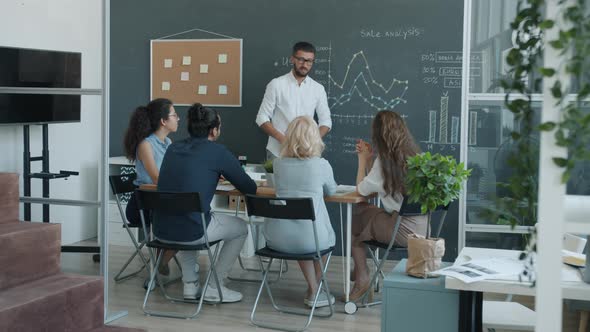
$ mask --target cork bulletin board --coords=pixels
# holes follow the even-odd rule
[[[196,102],[209,106],[232,107],[240,107],[242,103],[242,39],[186,39],[178,40],[165,39],[151,41],[151,85],[150,90],[151,99],[158,98],[169,98],[177,105],[191,105]]]

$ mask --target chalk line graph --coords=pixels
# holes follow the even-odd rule
[[[328,86],[328,101],[331,109],[337,109],[350,102],[356,96],[371,108],[376,110],[387,109],[392,109],[402,103],[408,103],[404,97],[409,88],[409,81],[399,79],[394,76],[389,83],[383,84],[375,79],[371,66],[363,50],[353,54],[346,68],[346,72],[340,82],[332,75],[331,58],[328,73],[329,88]],[[361,69],[358,73],[353,73],[355,62],[360,62]],[[394,93],[400,93],[396,96],[390,96]],[[394,90],[398,86],[401,88]]]

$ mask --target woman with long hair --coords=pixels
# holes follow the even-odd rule
[[[158,184],[159,171],[165,152],[172,142],[168,135],[177,131],[179,118],[170,99],[159,98],[151,101],[145,106],[138,106],[131,116],[124,138],[124,147],[126,158],[135,163],[136,179],[133,183],[138,187],[143,184]],[[134,193],[126,206],[126,218],[133,225],[141,224],[140,216]],[[164,275],[169,275],[167,262],[174,256],[175,251],[167,251],[159,268],[159,272]]]
[[[282,145],[280,158],[274,160],[273,167],[274,171],[276,195],[280,197],[312,197],[316,216],[314,223],[317,227],[319,250],[325,250],[335,245],[335,236],[324,201],[324,197],[334,194],[337,186],[333,174],[333,170],[327,160],[321,158],[324,147],[318,126],[311,117],[302,116],[294,119],[287,128],[285,140]],[[311,253],[316,251],[316,244],[314,239],[313,224],[306,220],[294,220],[274,219],[266,222],[263,231],[269,248],[276,250],[299,254]],[[304,304],[311,307],[318,288],[321,271],[319,261],[298,261],[308,285]],[[327,306],[334,303],[334,296],[321,292],[318,298],[317,307]]]
[[[158,181],[159,171],[165,151],[171,143],[171,139],[167,137],[171,133],[177,131],[179,119],[171,100],[160,98],[152,101],[145,106],[138,106],[132,115],[124,137],[124,144],[125,154],[128,159],[135,163],[137,178],[135,182],[137,186],[144,184],[157,184]]]
[[[353,210],[352,233],[352,255],[355,263],[353,274],[355,284],[350,294],[350,300],[354,301],[358,299],[368,290],[370,281],[366,260],[366,246],[363,241],[374,240],[384,243],[390,242],[398,212],[401,206],[405,192],[404,181],[407,169],[406,162],[407,158],[416,154],[420,151],[401,116],[393,111],[385,110],[377,113],[372,123],[372,140],[373,146],[362,140],[358,141],[356,147],[358,159],[357,184],[357,192],[365,197],[377,193],[382,203],[383,208],[366,203],[357,205]],[[396,245],[407,246],[407,239],[410,234],[417,234],[426,235],[427,225],[427,220],[426,216],[402,218],[395,241]]]

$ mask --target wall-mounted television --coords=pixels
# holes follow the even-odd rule
[[[72,88],[81,88],[81,53],[46,50],[16,48],[0,46],[0,87],[9,87]],[[80,95],[44,94],[0,93],[0,125],[76,122],[80,122]]]

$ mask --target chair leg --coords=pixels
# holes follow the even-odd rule
[[[277,277],[273,280],[267,281],[270,283],[274,283],[279,281],[284,273],[288,272],[288,265],[286,260],[280,260],[280,268],[277,270],[272,270],[268,272],[273,273],[278,273]],[[245,282],[257,282],[257,283],[261,282],[261,279],[255,278],[241,278],[228,276],[228,279],[232,281]],[[244,271],[257,272],[261,272],[262,270],[254,268],[249,268],[244,266],[242,259],[238,255],[238,261],[240,266]],[[283,266],[285,266],[284,271]]]
[[[216,247],[214,256],[211,253],[210,247],[207,250],[210,262],[210,269],[208,275],[206,279],[205,287],[204,287],[202,292],[203,296],[200,298],[203,299],[204,295],[209,285],[209,281],[211,274],[212,274],[216,283],[217,288],[219,296],[219,301],[215,302],[209,302],[212,303],[217,303],[221,304],[223,301],[223,297],[221,289],[221,283],[219,278],[215,267],[218,254],[220,247],[219,243]]]
[[[374,261],[373,268],[373,273],[376,273],[381,272],[377,270],[380,261],[379,254],[379,248],[376,248],[374,252],[375,260],[376,258],[376,264]],[[374,291],[370,294],[374,296],[374,292],[379,292],[380,284],[380,280],[381,279],[377,278],[373,289]],[[372,298],[368,300],[372,302]]]
[[[126,223],[123,224],[134,246],[135,251],[131,257],[127,261],[120,270],[114,278],[114,282],[120,282],[126,280],[135,276],[141,272],[144,268],[148,266],[149,259],[148,261],[140,250],[145,246],[146,242],[145,240],[138,243],[135,236],[131,230]],[[131,262],[137,255],[139,255],[144,265],[134,272],[130,273],[126,275],[122,276],[121,275],[125,270]]]
[[[268,272],[275,273],[287,273],[288,271],[288,266],[287,261],[283,260],[279,260],[281,261],[280,266],[281,268],[278,270],[272,270]],[[238,261],[240,266],[242,270],[246,271],[255,272],[261,272],[261,270],[256,268],[249,268],[244,265],[242,258],[238,255]],[[284,271],[283,269],[283,264],[285,267]]]
[[[327,258],[325,267],[323,266],[322,273],[318,287],[318,291],[315,296],[314,304],[311,310],[295,308],[288,307],[276,305],[275,308],[279,311],[285,313],[307,316],[311,318],[315,309],[316,303],[320,293],[323,286],[327,294],[331,294],[329,288],[325,275],[327,271],[327,267],[331,258],[331,252]],[[333,307],[330,303],[330,313],[316,313],[315,316],[325,318],[329,317],[333,315]],[[321,262],[320,265],[323,265]]]
[[[271,258],[266,269],[263,266],[262,259],[259,260],[263,271],[262,281],[257,294],[250,318],[251,322],[256,326],[291,332],[298,332],[306,330],[309,326],[314,315],[318,317],[322,317],[326,318],[332,316],[334,311],[333,305],[329,301],[329,313],[315,313],[316,306],[322,287],[328,295],[330,294],[329,287],[325,277],[325,275],[331,256],[331,252],[327,258],[326,263],[323,267],[318,290],[315,295],[313,304],[311,309],[308,310],[283,306],[278,305],[275,301],[269,284],[267,280],[269,271],[274,260]],[[274,309],[282,313],[293,314],[307,316],[306,323],[301,327],[288,328],[283,325],[274,323],[261,321],[256,318],[256,312],[263,289],[266,288],[272,305]]]
[[[215,262],[217,258],[220,246],[216,246],[215,253],[212,255],[210,248],[207,249],[211,264],[205,282],[205,286],[203,287],[202,294],[199,300],[188,300],[172,297],[167,294],[165,287],[161,282],[160,284],[160,289],[165,298],[171,301],[176,302],[191,303],[196,304],[196,309],[192,313],[186,314],[182,314],[174,312],[155,311],[147,308],[147,304],[151,287],[157,276],[157,267],[161,260],[164,250],[161,250],[156,260],[156,264],[152,268],[149,285],[144,298],[142,309],[146,315],[162,317],[177,318],[189,319],[194,318],[200,313],[204,300],[204,295],[208,287],[211,276],[213,275],[217,284],[220,297],[219,302],[210,302],[213,303],[222,303],[222,297],[220,284],[215,267]]]
[[[280,266],[279,270],[272,270],[268,272],[274,273],[278,273],[277,279],[273,280],[269,280],[269,284],[270,283],[278,282],[282,276],[282,274],[288,272],[288,266],[286,260],[281,260]],[[259,226],[255,226],[249,230],[252,236],[254,245],[256,250],[258,247],[258,238]],[[238,262],[242,270],[252,272],[262,272],[262,269],[258,268],[249,268],[245,266],[241,257],[242,256],[238,256]],[[261,282],[261,279],[240,278],[232,277],[228,277],[229,280],[241,282]],[[283,272],[283,264],[285,264],[285,269]]]
[[[377,266],[377,270],[374,272],[370,282],[371,287],[370,287],[361,298],[361,306],[366,307],[377,305],[382,303],[382,301],[373,301],[373,298],[367,299],[370,297],[370,293],[374,291],[374,285],[380,275],[382,275],[382,269],[384,264],[386,260],[385,258],[380,260],[379,261],[371,249],[369,251],[371,257]],[[389,254],[389,250],[386,250],[384,257],[385,257]]]
[[[281,259],[280,262],[280,269],[278,270],[272,270],[272,268],[269,272],[273,273],[277,273],[281,274],[277,277],[276,281],[277,281],[281,278],[282,274],[283,273],[287,273],[288,271],[288,265],[286,260]],[[256,224],[258,225],[255,225],[252,233],[253,239],[253,241],[256,251],[259,247],[259,235],[261,231],[260,230],[260,224]],[[240,265],[244,270],[249,271],[258,272],[262,272],[262,270],[260,269],[249,269],[244,267],[241,257],[238,257]],[[285,268],[284,272],[283,270],[283,265],[284,263]]]
[[[145,258],[145,257],[141,251],[141,249],[145,246],[145,242],[143,242],[137,247],[135,247],[135,251],[129,258],[117,274],[113,278],[115,282],[120,282],[134,277],[145,269],[149,264],[149,258]],[[137,270],[133,272],[126,274],[122,276],[123,272],[125,271],[128,266],[134,259],[138,254],[142,262],[142,266]]]
[[[368,296],[362,298],[362,302],[361,305],[365,305],[368,303],[372,303],[374,299],[374,292],[378,292],[379,284],[379,278],[375,278],[375,282],[371,284],[367,292]],[[369,248],[369,252],[373,262],[373,275],[376,275],[381,272],[379,268],[381,261],[378,255],[378,248],[375,249]]]

